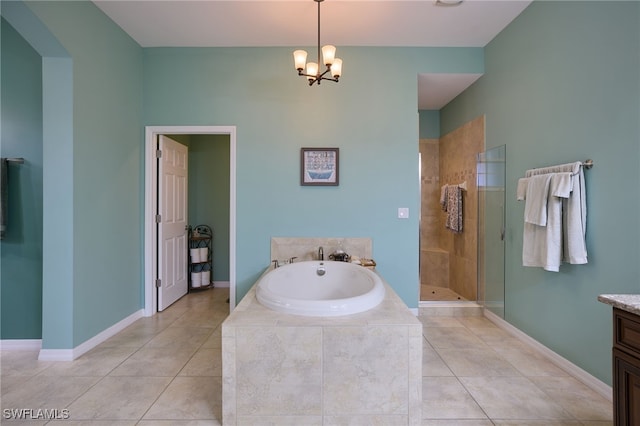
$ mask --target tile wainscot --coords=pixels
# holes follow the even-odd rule
[[[222,325],[223,425],[267,425],[397,424],[416,425],[421,424],[422,382],[422,325],[385,281],[386,296],[380,305],[366,312],[336,317],[313,317],[284,314],[266,308],[256,300],[254,285]]]

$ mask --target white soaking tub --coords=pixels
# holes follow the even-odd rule
[[[385,288],[383,282],[377,274],[359,265],[345,262],[327,261],[304,261],[282,266],[271,270],[258,281],[256,289],[256,296],[259,302],[270,309],[284,313],[308,316],[318,316],[323,317],[347,315],[366,311],[377,306],[385,297]]]

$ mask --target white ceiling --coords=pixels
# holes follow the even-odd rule
[[[94,0],[97,6],[143,47],[215,47],[248,46],[282,46],[303,47],[317,45],[317,3],[311,0],[139,0],[133,1],[111,0]],[[482,47],[489,42],[530,4],[532,0],[466,0],[458,6],[437,6],[433,0],[326,0],[321,3],[321,44],[335,44],[338,49],[342,46]],[[464,90],[481,75],[475,74],[421,74],[418,79],[419,109],[439,109]],[[343,68],[349,69],[346,60]]]

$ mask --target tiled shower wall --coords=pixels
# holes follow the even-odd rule
[[[468,300],[477,300],[477,267],[478,197],[476,177],[476,155],[484,150],[484,115],[467,123],[439,139],[422,139],[419,144],[421,156],[421,216],[420,233],[421,251],[420,255],[421,269],[421,284],[432,285],[449,288]],[[463,193],[463,232],[456,234],[445,228],[444,222],[446,213],[442,211],[439,203],[441,186],[447,184],[459,184],[465,181],[467,185],[467,191]]]

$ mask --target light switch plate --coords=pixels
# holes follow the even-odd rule
[[[409,218],[409,209],[407,208],[398,208],[398,218],[405,219]]]

